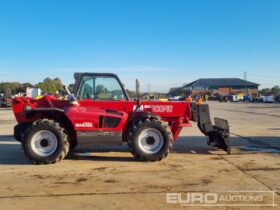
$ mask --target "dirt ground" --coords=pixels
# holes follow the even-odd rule
[[[212,117],[221,117],[229,120],[231,127],[232,154],[228,156],[225,152],[206,146],[206,139],[199,131],[195,124],[190,128],[185,128],[176,142],[172,151],[167,158],[160,162],[138,162],[133,159],[126,146],[101,148],[77,148],[73,155],[57,164],[40,166],[31,164],[24,154],[19,143],[13,139],[13,125],[16,123],[10,109],[0,108],[0,209],[41,209],[141,209],[183,209],[187,208],[196,209],[280,209],[280,206],[272,206],[271,199],[261,203],[268,207],[254,206],[248,207],[232,206],[238,204],[233,202],[228,206],[183,206],[179,203],[167,203],[167,193],[177,193],[181,195],[187,195],[187,193],[198,193],[236,191],[244,191],[248,192],[255,191],[274,191],[274,203],[280,205],[280,104],[219,103],[211,101],[210,106]]]

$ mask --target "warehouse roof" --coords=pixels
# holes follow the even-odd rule
[[[202,79],[195,80],[195,81],[184,86],[185,87],[199,87],[203,86],[212,87],[254,87],[259,86],[259,84],[251,82],[237,78],[200,78]]]

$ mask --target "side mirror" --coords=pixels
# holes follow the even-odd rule
[[[74,94],[69,94],[67,98],[70,102],[77,101],[76,96],[75,98]]]
[[[71,93],[66,85],[64,85],[64,89],[66,90],[68,97],[67,95],[67,99],[68,99],[72,105],[72,103],[75,104],[72,102],[77,101],[77,99],[74,94]]]
[[[79,106],[79,104],[74,94],[69,94],[71,95],[68,95],[67,99],[68,99],[70,104],[73,105]]]

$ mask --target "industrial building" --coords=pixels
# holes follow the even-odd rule
[[[225,95],[243,93],[250,96],[257,95],[258,95],[258,88],[259,84],[237,78],[202,78],[204,79],[199,79],[192,82],[184,86],[185,89],[191,91],[192,95],[203,94],[221,94]]]

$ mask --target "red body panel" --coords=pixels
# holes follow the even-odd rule
[[[21,115],[25,107],[31,107],[32,109],[41,108],[50,108],[50,107],[63,109],[65,114],[69,119],[73,125],[76,131],[98,131],[102,130],[115,131],[124,131],[126,125],[130,116],[136,108],[136,101],[108,101],[86,100],[78,101],[79,105],[71,105],[68,100],[58,100],[51,96],[46,96],[38,100],[35,100],[31,98],[13,98],[13,109],[15,117],[18,122],[34,121],[43,116],[36,116],[36,118],[27,119],[25,115]],[[141,106],[140,110],[156,114],[161,116],[162,120],[168,122],[173,134],[174,140],[177,138],[183,126],[191,126],[190,122],[191,116],[190,102],[177,102],[145,101],[141,101]],[[99,116],[118,117],[122,119],[121,120],[117,127],[111,128],[99,128]],[[113,113],[107,112],[106,109],[118,111],[122,116],[117,116]]]
[[[86,106],[70,106],[66,108],[65,109],[65,113],[72,123],[73,124],[76,131],[91,131],[95,130],[100,131],[109,131],[113,130],[117,131],[121,131],[123,130],[123,126],[127,121],[128,117],[128,113],[122,112],[122,116],[118,116],[121,120],[117,127],[111,128],[103,128],[105,127],[100,128],[99,123],[99,116],[115,117],[117,115],[106,113],[106,109],[96,108],[98,107]]]

